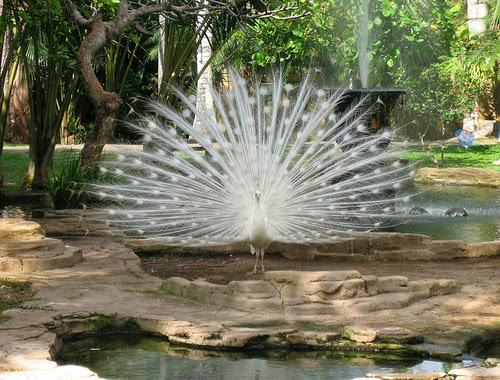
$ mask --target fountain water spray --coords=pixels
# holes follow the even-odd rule
[[[361,12],[358,20],[357,37],[358,59],[358,67],[361,85],[363,89],[368,87],[368,82],[370,59],[370,53],[368,50],[370,39],[369,18],[370,6],[370,0],[362,0]]]
[[[412,178],[413,172],[399,160],[401,151],[393,146],[386,148],[394,135],[388,129],[371,134],[368,125],[371,119],[370,108],[362,100],[339,113],[339,107],[345,99],[343,89],[331,94],[314,87],[307,78],[299,87],[287,83],[277,74],[271,89],[259,83],[250,83],[232,71],[230,78],[232,87],[231,91],[213,92],[215,109],[196,109],[195,100],[178,93],[186,108],[180,113],[166,105],[155,102],[150,103],[150,114],[139,123],[131,125],[131,129],[142,136],[145,150],[122,153],[114,160],[102,163],[102,171],[111,175],[113,181],[94,185],[92,192],[105,202],[115,206],[108,209],[107,218],[109,224],[122,233],[151,237],[173,246],[218,246],[244,242],[262,259],[270,242],[301,243],[328,243],[351,238],[355,234],[376,230],[385,224],[394,222],[395,192]],[[193,115],[200,120],[204,128],[193,127]],[[197,144],[189,144],[184,136],[190,136]],[[206,159],[201,155],[199,147],[206,151]]]

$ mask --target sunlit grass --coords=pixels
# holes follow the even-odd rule
[[[25,178],[27,174],[29,161],[29,154],[27,149],[22,150],[8,151],[2,152],[2,171],[4,176],[2,190],[7,192],[12,191],[17,191],[22,189]],[[55,151],[52,167],[52,170],[56,173],[60,172],[65,165],[71,160],[75,153],[75,151],[67,150],[63,151]]]
[[[493,165],[493,162],[500,159],[500,145],[474,145],[469,148],[464,148],[460,146],[453,145],[445,146],[432,146],[430,151],[417,150],[413,152],[405,154],[404,158],[408,159],[419,167],[439,167],[431,158],[430,155],[434,156],[435,160],[442,163],[442,168],[458,168],[473,167],[486,169],[500,172],[500,165]],[[440,153],[443,149],[443,154]]]

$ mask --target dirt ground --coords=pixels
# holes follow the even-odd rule
[[[387,276],[396,275],[406,276],[411,280],[430,278],[439,279],[457,279],[464,285],[489,286],[499,283],[500,263],[500,256],[456,259],[445,261],[401,261],[395,262],[373,261],[340,261],[336,258],[317,256],[313,260],[301,259],[287,259],[278,254],[268,254],[264,262],[266,271],[287,270],[316,271],[351,270],[357,270],[363,275]],[[251,274],[255,263],[255,257],[249,253],[225,254],[216,254],[212,253],[198,254],[156,253],[139,253],[143,268],[148,273],[164,279],[172,277],[182,277],[192,281],[196,279],[218,284],[225,284],[234,280],[258,280],[263,278],[263,274]]]

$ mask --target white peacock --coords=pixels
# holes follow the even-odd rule
[[[365,233],[394,222],[394,204],[400,197],[394,195],[413,175],[412,169],[400,161],[401,149],[389,144],[394,134],[388,130],[370,133],[368,124],[371,119],[370,107],[363,103],[353,105],[341,113],[337,111],[340,104],[346,100],[342,90],[329,94],[314,87],[309,79],[296,86],[284,83],[281,76],[276,76],[272,86],[257,82],[249,83],[234,71],[230,75],[231,91],[213,91],[214,109],[197,109],[194,100],[178,92],[185,105],[184,112],[179,112],[161,103],[152,102],[149,115],[130,127],[141,136],[145,147],[142,151],[132,150],[102,164],[101,170],[111,174],[113,181],[94,185],[93,192],[109,204],[107,218],[111,226],[123,233],[151,237],[173,246],[217,246],[245,242],[256,255],[254,273],[258,273],[258,261],[260,257],[262,272],[264,255],[271,242],[300,243],[327,243],[350,238],[353,234]],[[199,120],[203,128],[193,126],[193,115]],[[196,144],[189,144],[185,136],[189,136]],[[199,147],[206,151],[206,158],[201,154]]]

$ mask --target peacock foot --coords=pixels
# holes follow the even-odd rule
[[[262,267],[259,271],[256,266],[253,271],[249,272],[246,274],[247,276],[261,274],[265,273],[265,269]]]

